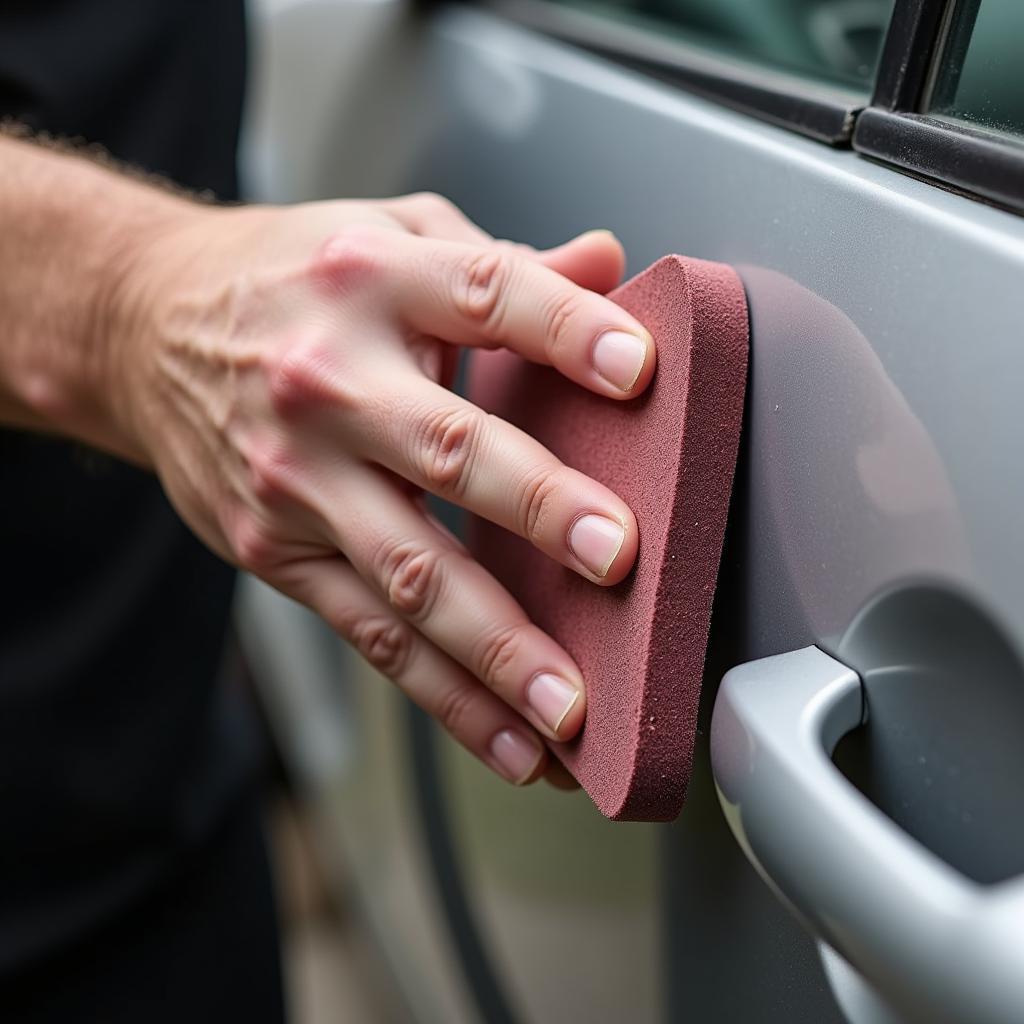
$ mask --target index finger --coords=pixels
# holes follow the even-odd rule
[[[396,300],[407,323],[423,333],[467,346],[506,347],[535,362],[550,365],[582,386],[611,398],[630,399],[642,392],[652,380],[656,359],[654,341],[644,326],[612,300],[582,288],[523,253],[504,247],[467,245],[406,236],[398,255],[400,287]]]

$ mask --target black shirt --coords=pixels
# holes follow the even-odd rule
[[[73,443],[0,429],[0,978],[71,944],[143,897],[212,829],[242,785],[249,764],[249,738],[229,695],[216,685],[234,574],[195,540],[171,508],[154,476]],[[40,131],[101,143],[117,158],[228,200],[237,196],[235,160],[245,69],[243,0],[7,0],[0,8],[0,116],[11,116]]]

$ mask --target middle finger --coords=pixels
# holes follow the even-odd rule
[[[567,466],[531,436],[420,375],[411,367],[391,372],[377,414],[361,417],[349,426],[357,452],[369,461],[376,461],[414,484],[520,535],[553,558],[596,583],[609,586],[623,579],[636,559],[638,526],[629,507],[606,486]]]

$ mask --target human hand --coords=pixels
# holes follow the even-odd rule
[[[533,439],[446,389],[457,346],[508,347],[615,401],[635,397],[650,383],[656,358],[649,332],[602,294],[617,284],[624,268],[621,247],[607,232],[590,233],[545,254],[495,242],[437,196],[416,196],[374,203],[337,201],[286,208],[189,208],[157,230],[128,262],[111,303],[113,400],[127,443],[154,466],[179,513],[214,551],[314,610],[484,762],[514,783],[531,782],[545,772],[547,753],[538,735],[564,741],[578,733],[585,716],[585,683],[570,656],[532,623],[513,599],[426,510],[421,492],[433,492],[515,532],[597,585],[612,585],[628,574],[637,553],[637,526],[630,508],[604,486],[565,466]]]

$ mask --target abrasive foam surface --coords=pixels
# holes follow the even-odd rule
[[[623,403],[594,395],[548,368],[530,364],[508,351],[474,353],[469,374],[469,398],[536,437],[566,463],[609,486],[632,507],[639,525],[639,556],[630,577],[614,587],[602,589],[548,558],[525,541],[481,520],[473,520],[469,543],[480,560],[510,589],[536,623],[560,642],[579,664],[587,686],[587,717],[582,733],[571,743],[550,745],[607,818],[627,820],[671,820],[680,812],[691,770],[700,690],[712,606],[740,434],[748,357],[748,316],[742,284],[730,266],[668,255],[609,296],[641,321],[654,337],[659,355],[654,383],[641,398]]]

